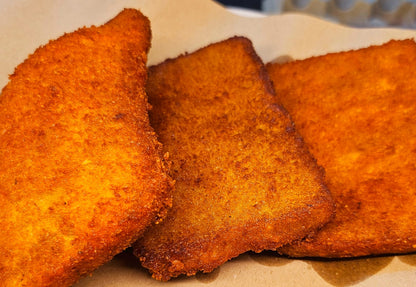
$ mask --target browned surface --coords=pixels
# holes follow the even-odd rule
[[[79,277],[105,262],[124,249],[139,236],[147,225],[165,214],[166,208],[170,203],[169,190],[170,183],[161,156],[161,147],[149,125],[147,113],[147,100],[144,90],[146,78],[146,54],[150,45],[150,32],[149,21],[137,10],[126,10],[102,27],[84,28],[55,40],[40,48],[16,69],[0,98],[0,286],[66,286],[76,281]]]
[[[324,224],[332,214],[332,200],[323,184],[322,175],[311,156],[303,147],[303,143],[296,133],[286,112],[275,101],[270,82],[263,65],[255,53],[250,42],[244,38],[232,38],[150,68],[147,90],[153,108],[150,115],[151,121],[172,161],[172,171],[176,184],[172,208],[165,221],[146,232],[144,238],[137,241],[135,252],[141,259],[143,266],[149,269],[157,279],[166,280],[181,274],[193,275],[200,270],[208,272],[228,260],[248,250],[260,251],[264,249],[274,249],[293,240],[304,236]]]
[[[408,252],[416,250],[416,228],[414,222],[416,215],[416,117],[416,89],[415,80],[416,44],[412,41],[392,41],[387,44],[354,51],[327,55],[281,65],[273,64],[267,65],[279,99],[292,116],[296,126],[320,165],[325,168],[328,186],[337,204],[335,219],[316,236],[281,250],[281,252],[294,256],[348,257],[375,254]]]

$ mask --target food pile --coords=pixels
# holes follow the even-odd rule
[[[335,258],[416,252],[416,231],[412,223],[416,215],[416,118],[415,86],[411,80],[416,76],[411,64],[416,61],[416,45],[413,40],[395,41],[354,51],[342,52],[285,63],[262,63],[250,39],[236,35],[147,68],[147,54],[151,45],[151,23],[139,10],[125,9],[103,26],[84,28],[64,35],[39,48],[16,68],[0,97],[0,255],[0,278],[4,286],[69,286],[129,247],[156,279],[165,281],[183,274],[192,275],[200,271],[209,272],[230,259],[248,251],[276,250],[276,255]]]

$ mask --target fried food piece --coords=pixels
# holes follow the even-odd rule
[[[153,108],[150,113],[150,120],[172,160],[172,176],[176,181],[172,207],[163,223],[153,227],[134,245],[136,254],[141,260],[144,267],[150,269],[155,279],[168,280],[181,274],[193,275],[198,271],[209,272],[226,261],[249,250],[259,252],[265,249],[275,249],[294,240],[305,236],[328,221],[333,213],[333,202],[323,182],[322,173],[298,136],[287,113],[275,100],[273,90],[265,69],[248,38],[234,37],[150,68],[147,90]]]
[[[150,28],[148,19],[136,10],[129,9],[122,12],[114,19],[100,27],[83,28],[63,36],[38,49],[17,67],[0,97],[0,280],[3,286],[65,286],[73,284],[81,276],[88,273],[127,247],[141,235],[145,227],[163,216],[171,202],[171,179],[167,176],[165,164],[161,155],[161,147],[149,123],[147,110],[148,104],[145,92],[147,50],[150,45]]]
[[[297,256],[347,257],[416,251],[416,229],[414,222],[416,215],[416,186],[414,180],[416,176],[416,97],[415,71],[412,64],[416,62],[416,44],[411,40],[393,41],[380,46],[375,46],[353,51],[337,53],[284,64],[268,64],[267,67],[274,84],[279,99],[291,115],[297,128],[320,165],[325,168],[327,184],[336,202],[336,215],[333,221],[327,225],[316,235],[280,250],[282,253]]]

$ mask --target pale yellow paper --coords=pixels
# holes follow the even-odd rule
[[[169,57],[175,57],[179,54],[192,51],[213,42],[237,35],[243,35],[251,39],[260,57],[266,62],[284,56],[299,59],[321,54],[365,47],[372,44],[380,44],[391,39],[415,38],[416,31],[392,29],[358,29],[348,28],[307,16],[296,14],[279,15],[256,18],[247,18],[234,15],[219,5],[209,0],[93,0],[89,1],[83,0],[0,0],[0,86],[3,87],[16,66],[38,47],[66,32],[70,32],[82,26],[101,25],[114,16],[125,7],[138,8],[151,19],[153,37],[152,46],[149,56],[149,64],[156,64]],[[211,274],[177,279],[165,283],[152,280],[146,270],[140,267],[138,260],[128,253],[124,253],[94,272],[92,276],[82,279],[75,287],[115,286],[119,287],[136,286],[291,286],[414,286],[416,279],[416,255],[394,256],[329,262],[285,259],[269,252],[259,255],[250,253],[244,254],[220,267]]]

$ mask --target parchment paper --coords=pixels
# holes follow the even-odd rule
[[[288,56],[295,59],[300,59],[316,55],[364,47],[373,44],[380,44],[392,39],[414,38],[416,34],[415,30],[381,29],[356,29],[344,27],[308,16],[297,14],[290,14],[251,18],[234,15],[219,5],[209,0],[76,0],[18,0],[12,1],[0,0],[0,87],[4,86],[16,66],[38,47],[66,32],[70,32],[82,26],[101,25],[114,16],[125,7],[138,8],[151,19],[153,39],[149,59],[149,65],[158,63],[169,57],[176,57],[179,53],[191,52],[212,42],[222,40],[234,35],[243,35],[251,39],[258,53],[264,62]],[[155,281],[140,265],[137,259],[127,251],[119,255],[110,262],[98,269],[91,276],[81,280],[75,287],[116,286],[124,287],[131,286],[277,286],[416,286],[416,255],[386,256],[379,257],[329,261],[321,260],[292,260],[278,256],[273,252],[265,252],[261,254],[246,253],[230,261],[209,274],[201,274],[188,278],[181,277],[166,283]]]

